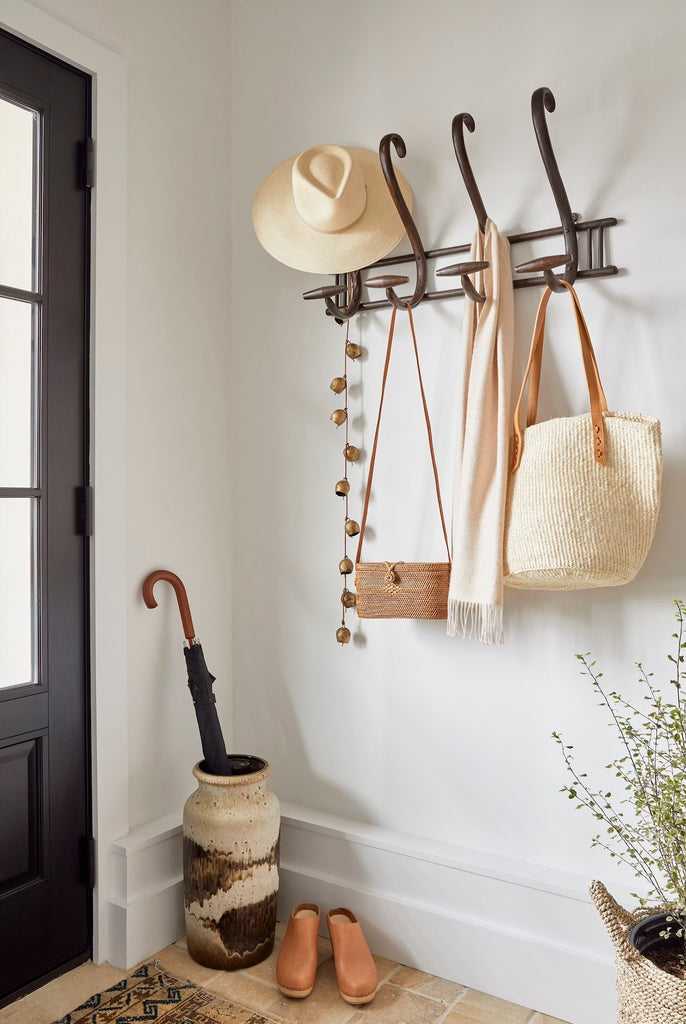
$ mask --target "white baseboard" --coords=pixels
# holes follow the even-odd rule
[[[183,893],[182,816],[180,811],[149,823],[114,843],[111,850],[111,876],[114,890],[108,902],[109,960],[115,966],[128,969],[183,936],[185,931]]]
[[[607,1024],[617,1016],[612,948],[589,896],[587,879],[502,857],[362,824],[282,802],[279,918],[285,921],[296,902],[315,902],[325,909],[347,905],[360,917],[371,948],[380,955],[574,1024]],[[114,891],[109,901],[111,963],[127,969],[184,934],[181,819],[180,811],[136,830],[112,846]]]
[[[606,1024],[616,1018],[615,978],[612,947],[587,892],[588,880],[533,865],[344,820],[301,807],[282,803],[282,823],[279,916],[284,921],[297,902],[317,902],[323,910],[341,905],[350,907],[362,921],[370,946],[377,954],[574,1024]]]

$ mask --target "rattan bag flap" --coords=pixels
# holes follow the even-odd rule
[[[504,582],[509,586],[530,589],[578,589],[625,584],[636,577],[652,544],[660,503],[662,466],[661,430],[659,420],[640,414],[609,412],[586,322],[573,287],[562,280],[572,297],[590,400],[590,413],[536,423],[546,311],[551,292],[547,287],[538,310],[527,368],[514,414],[514,437],[512,467],[508,483],[504,555]],[[520,427],[520,409],[528,381],[529,385],[526,429]]]
[[[380,423],[392,346],[397,309],[393,308],[389,332],[379,408],[370,464],[355,567],[356,606],[358,615],[363,618],[447,619],[447,606],[451,567],[449,545],[443,511],[430,422],[421,373],[418,350],[411,307],[406,303],[411,331],[428,438],[441,523],[448,556],[448,562],[436,563],[395,561],[362,563],[361,557],[376,457]]]

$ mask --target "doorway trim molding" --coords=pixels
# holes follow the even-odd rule
[[[96,185],[93,195],[90,349],[90,379],[91,481],[94,487],[94,534],[90,541],[91,722],[93,824],[96,843],[96,883],[93,906],[93,958],[96,963],[108,959],[110,943],[109,900],[113,886],[111,856],[112,842],[129,832],[129,777],[127,700],[126,535],[126,423],[126,379],[127,145],[127,60],[23,0],[0,0],[0,26],[93,76],[93,128],[97,158]]]

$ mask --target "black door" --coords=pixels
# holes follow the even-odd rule
[[[85,141],[90,133],[90,77],[0,31],[0,1004],[48,976],[89,957],[91,945],[91,895],[88,869],[90,828],[87,579],[87,549],[81,503],[88,483],[87,436],[87,356],[89,252],[89,194],[84,173]]]

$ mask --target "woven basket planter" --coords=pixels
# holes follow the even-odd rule
[[[591,895],[614,944],[616,955],[616,970],[618,997],[618,1011],[617,1024],[684,1024],[686,1020],[686,981],[662,970],[640,953],[628,940],[627,936],[632,927],[640,921],[665,910],[661,908],[643,909],[630,913],[619,905],[600,882],[594,881],[590,889]]]

